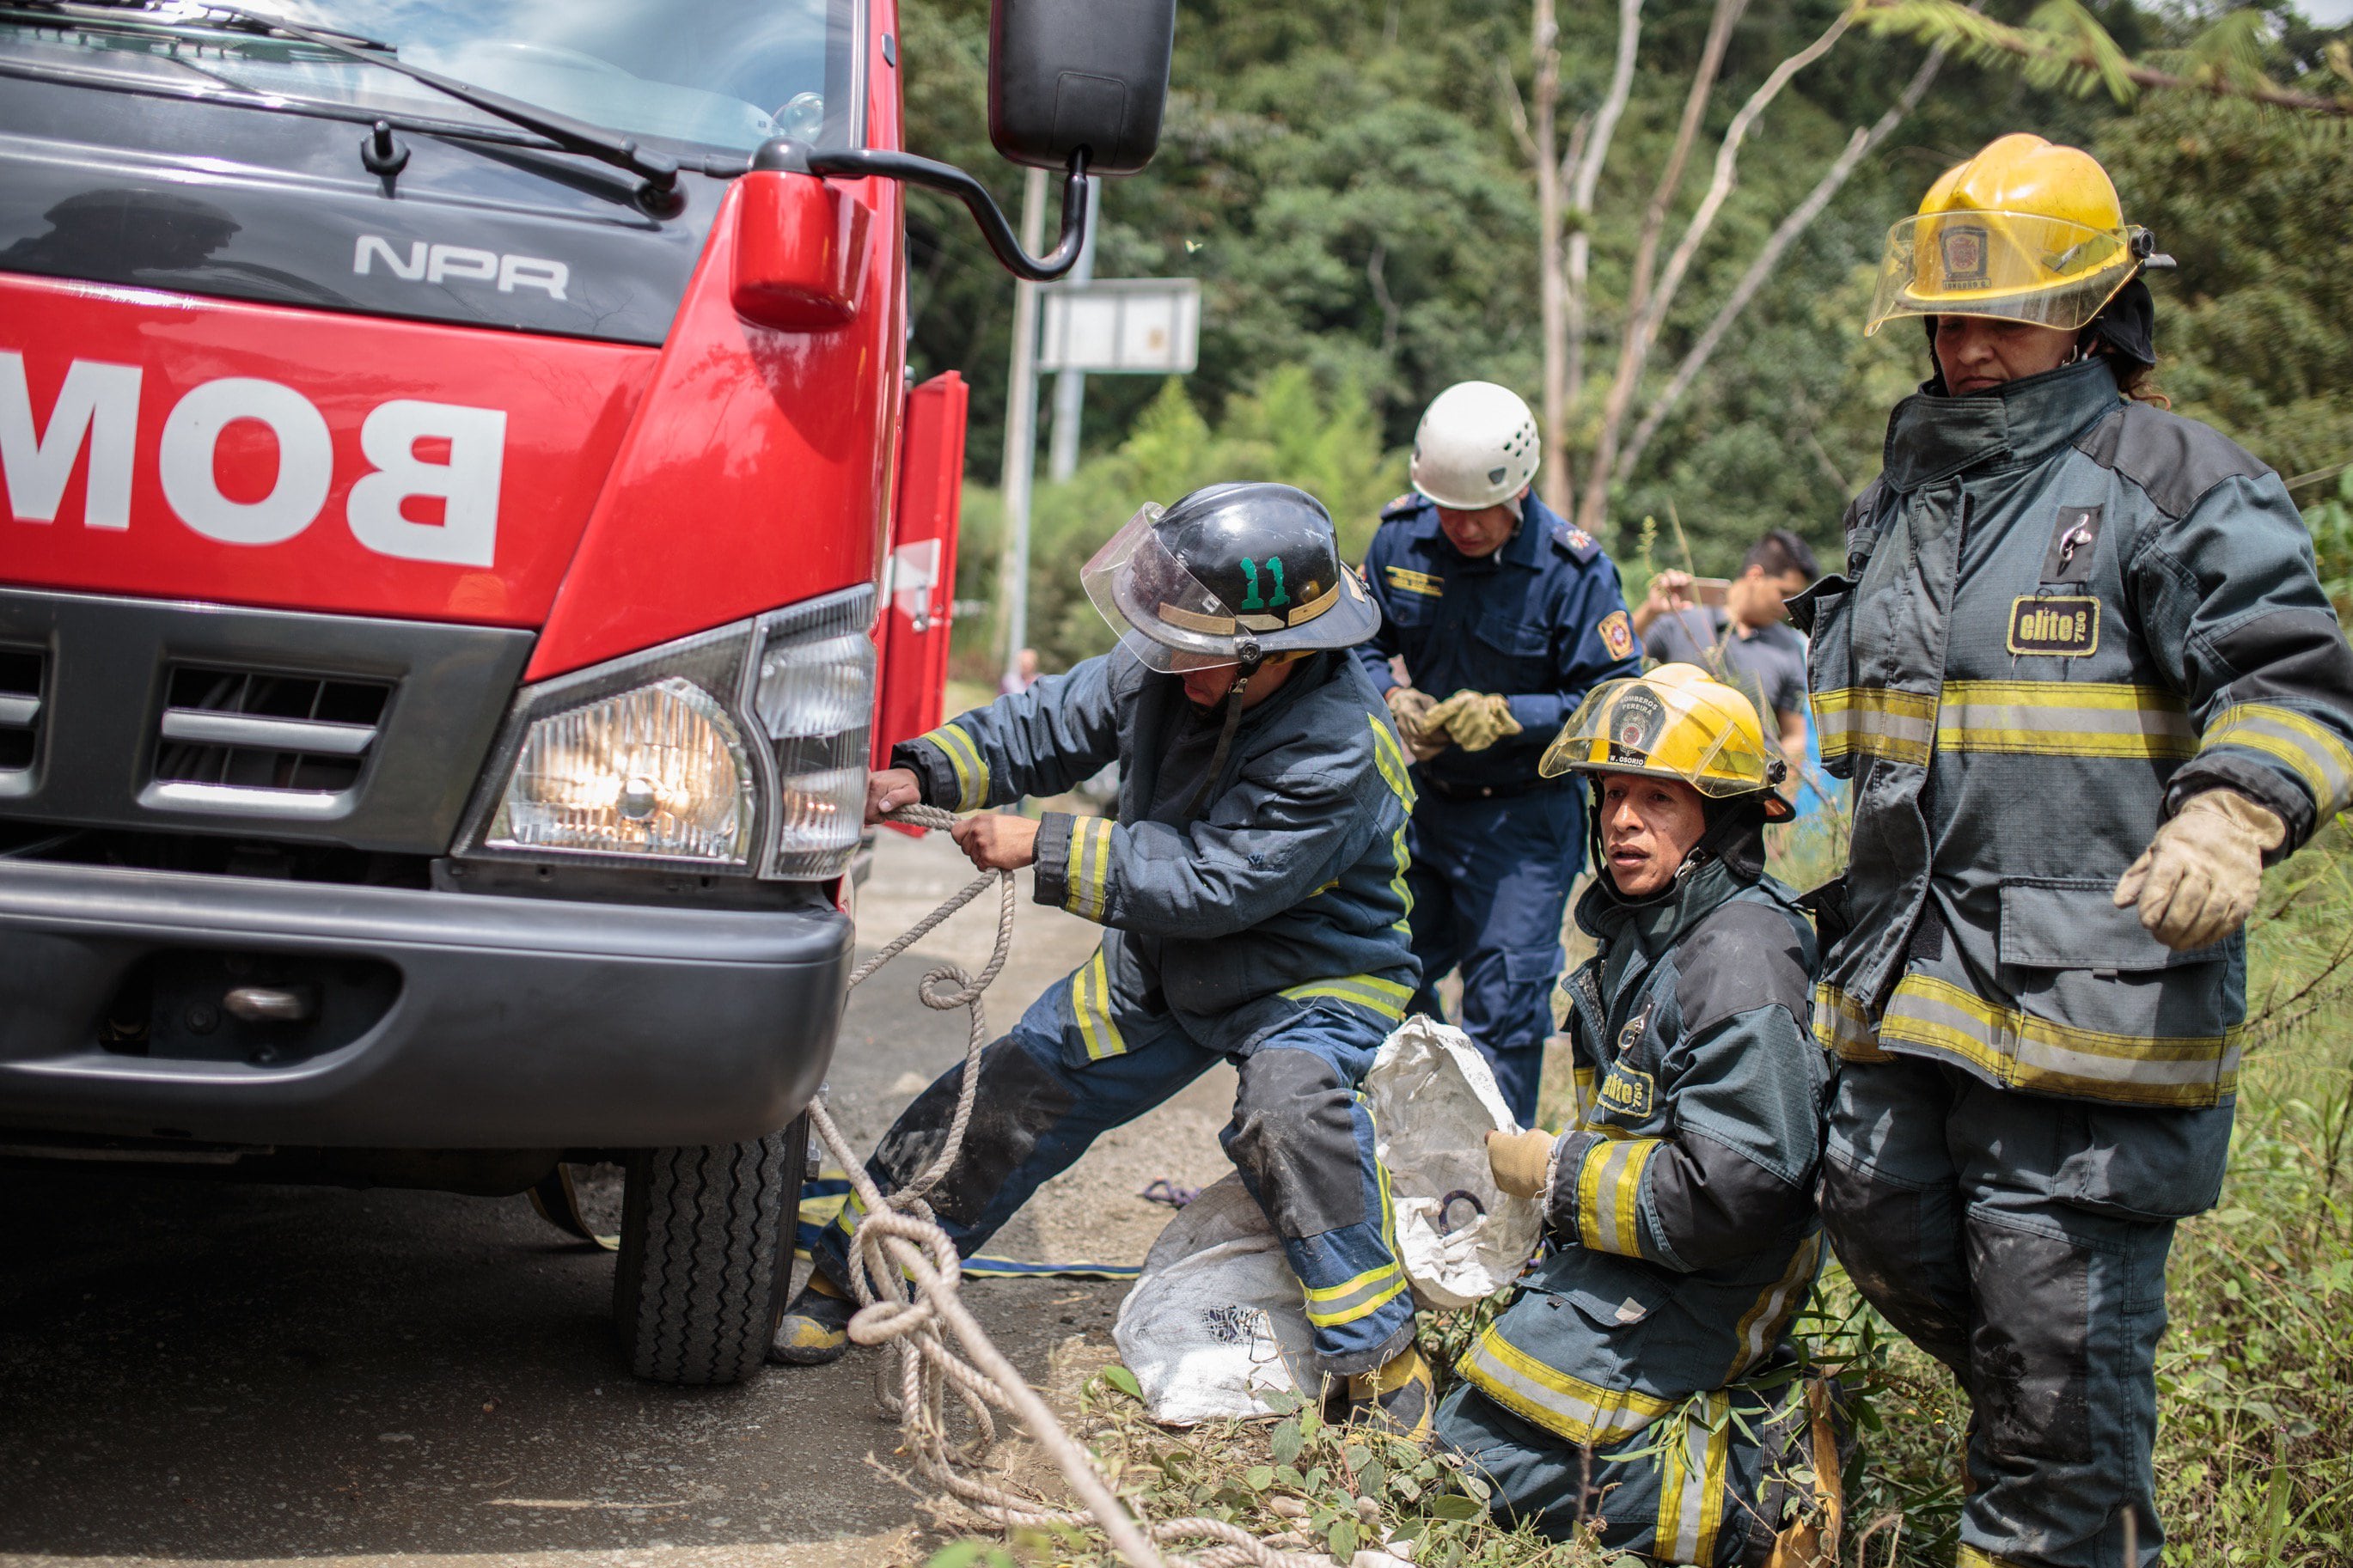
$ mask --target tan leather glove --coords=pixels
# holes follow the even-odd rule
[[[1435,705],[1422,719],[1426,730],[1444,731],[1468,752],[1484,751],[1502,738],[1521,733],[1523,726],[1510,714],[1507,699],[1503,696],[1462,690]]]
[[[1409,686],[1395,686],[1386,693],[1386,701],[1398,731],[1414,762],[1423,762],[1445,749],[1451,742],[1442,731],[1433,733],[1427,728],[1427,716],[1437,705],[1437,700],[1429,693]]]
[[[2236,791],[2218,787],[2193,795],[2173,817],[2159,826],[2150,843],[2119,879],[2112,898],[2119,909],[2137,904],[2141,925],[2177,952],[2209,945],[2238,931],[2254,908],[2265,853],[2284,842],[2285,825],[2278,816]]]
[[[1510,1133],[1492,1130],[1486,1135],[1485,1147],[1495,1184],[1507,1194],[1528,1199],[1541,1199],[1545,1194],[1556,1137],[1549,1132],[1537,1129]]]

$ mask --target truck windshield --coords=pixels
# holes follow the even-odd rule
[[[820,146],[861,145],[863,123],[858,0],[253,0],[250,9],[323,32],[353,34],[394,47],[400,59],[523,101],[633,135],[747,151],[779,133]],[[190,77],[245,95],[346,105],[368,112],[469,124],[501,122],[409,79],[287,38],[237,31],[201,5],[168,0],[142,7],[63,7],[38,16],[36,35],[16,41],[58,67],[77,54],[112,75],[137,57],[136,74],[170,70],[184,91]],[[36,21],[0,4],[0,25]]]

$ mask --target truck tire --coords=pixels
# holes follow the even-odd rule
[[[681,1385],[723,1385],[742,1381],[760,1370],[788,1294],[808,1125],[805,1115],[783,1130],[752,1143],[637,1151],[627,1160],[621,1237],[614,1300],[615,1322],[633,1374],[650,1381]]]

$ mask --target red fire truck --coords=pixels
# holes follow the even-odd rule
[[[0,0],[0,1150],[12,1161],[103,1160],[250,1177],[516,1194],[589,1160],[627,1166],[615,1318],[637,1373],[679,1383],[730,1383],[756,1369],[788,1284],[807,1106],[830,1063],[852,947],[849,879],[870,758],[936,719],[952,586],[965,389],[955,374],[906,385],[904,184],[956,195],[1012,270],[1050,279],[1077,256],[1083,175],[1139,169],[1157,142],[1175,0],[996,0],[991,17],[990,131],[1002,153],[1064,174],[1060,244],[1032,258],[969,175],[903,152],[894,0]]]

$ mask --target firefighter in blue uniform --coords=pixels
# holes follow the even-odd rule
[[[1672,664],[1596,689],[1543,761],[1591,780],[1601,871],[1577,907],[1598,954],[1564,982],[1578,1104],[1567,1131],[1489,1134],[1487,1155],[1499,1187],[1541,1202],[1552,1249],[1461,1362],[1464,1381],[1441,1407],[1438,1436],[1485,1473],[1497,1511],[1564,1541],[1597,1530],[1602,1548],[1678,1564],[1811,1564],[1837,1523],[1837,1442],[1827,1389],[1802,1386],[1788,1330],[1810,1290],[1823,1252],[1814,1199],[1831,1068],[1807,1028],[1815,937],[1792,891],[1764,873],[1763,826],[1791,816],[1777,787],[1787,769],[1747,697],[1693,665]]]
[[[1559,519],[1528,490],[1541,455],[1534,417],[1518,395],[1491,383],[1467,382],[1446,390],[1424,413],[1409,468],[1416,490],[1387,507],[1367,553],[1365,576],[1382,610],[1382,626],[1356,650],[1414,754],[1420,795],[1412,830],[1412,943],[1422,972],[1415,1010],[1441,1016],[1433,987],[1450,971],[1461,972],[1461,1025],[1493,1066],[1504,1100],[1523,1126],[1534,1124],[1550,990],[1565,962],[1559,940],[1567,895],[1583,865],[1584,832],[1580,792],[1538,773],[1538,759],[1582,697],[1600,681],[1636,672],[1641,656],[1616,570],[1595,540]]]
[[[1346,650],[1374,630],[1378,610],[1340,561],[1329,515],[1314,497],[1282,484],[1217,485],[1138,513],[1084,569],[1088,593],[1122,637],[1120,647],[899,745],[870,785],[870,816],[913,800],[964,812],[1062,792],[1115,760],[1123,765],[1117,818],[981,815],[959,824],[955,838],[984,869],[1036,866],[1036,899],[1108,927],[1097,953],[1039,1000],[983,1057],[975,1110],[956,1161],[926,1195],[939,1221],[967,1256],[1103,1132],[1145,1113],[1223,1059],[1240,1071],[1235,1114],[1220,1140],[1277,1233],[1303,1290],[1319,1373],[1345,1380],[1352,1408],[1410,1437],[1428,1432],[1432,1384],[1414,1344],[1413,1300],[1396,1254],[1391,1203],[1357,1084],[1411,995],[1417,975],[1405,932],[1409,768],[1380,700]],[[789,1364],[831,1362],[845,1351],[854,1201],[818,1241],[812,1280],[783,1319],[772,1354]],[[881,1141],[866,1168],[885,1193],[912,1180],[937,1156],[959,1095],[960,1066],[919,1095]]]

